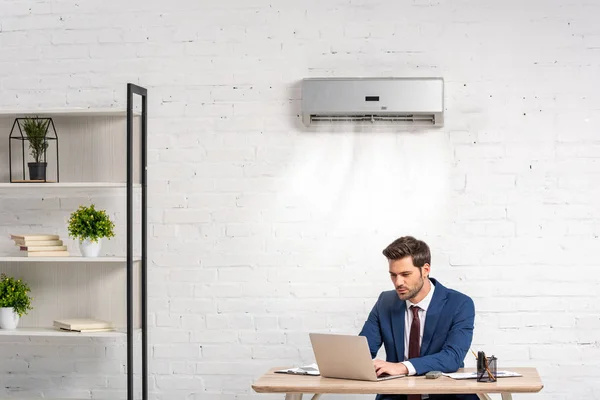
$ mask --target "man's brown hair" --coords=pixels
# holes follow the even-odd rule
[[[431,258],[430,249],[426,243],[411,236],[403,236],[394,241],[383,250],[383,255],[390,260],[398,260],[408,256],[412,257],[413,265],[420,268],[424,266],[425,263],[430,264]]]

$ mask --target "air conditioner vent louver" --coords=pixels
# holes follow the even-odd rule
[[[402,115],[394,116],[376,115],[372,114],[370,115],[362,115],[340,116],[316,115],[311,115],[310,118],[311,122],[369,122],[373,123],[378,122],[425,122],[435,126],[435,116],[431,115]]]
[[[355,122],[387,123],[438,127],[443,125],[443,78],[309,78],[302,81],[302,115],[303,123],[307,126],[318,123]]]

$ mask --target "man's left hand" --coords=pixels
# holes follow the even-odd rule
[[[373,361],[377,376],[381,376],[382,374],[395,375],[404,375],[408,374],[408,369],[404,364],[400,363],[394,363],[388,362],[381,360],[375,359]]]

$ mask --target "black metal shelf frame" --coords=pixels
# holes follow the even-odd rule
[[[147,89],[128,82],[127,89],[127,253],[126,257],[127,261],[127,400],[134,400],[134,307],[133,286],[134,282],[133,225],[134,199],[134,153],[135,149],[134,136],[134,95],[141,96],[141,140],[138,144],[140,148],[141,194],[141,292],[141,316],[142,400],[148,400],[148,347],[147,324],[147,103]]]

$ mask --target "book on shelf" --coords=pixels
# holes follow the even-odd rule
[[[59,235],[53,234],[11,234],[10,237],[14,240],[15,244],[19,247],[20,251],[19,255],[30,257],[67,257],[71,254],[67,251],[67,246],[63,244],[63,241],[59,239]]]
[[[59,246],[20,246],[20,250],[23,251],[35,252],[44,251],[49,251],[47,252],[56,251],[66,251],[67,247],[63,245]]]
[[[14,239],[15,245],[20,246],[61,246],[63,245],[63,241],[59,239],[53,240],[28,240]]]
[[[69,251],[23,251],[21,252],[24,256],[29,257],[67,257],[70,255]]]
[[[60,328],[59,327],[60,331],[70,332],[85,333],[102,332],[106,332],[112,331],[116,330],[113,328],[109,328],[89,329],[71,329]]]
[[[113,324],[107,321],[100,320],[87,318],[75,318],[73,319],[64,319],[54,320],[54,327],[65,330],[73,331],[88,332],[95,330],[114,330]]]
[[[16,240],[30,241],[47,240],[57,240],[59,239],[59,235],[51,234],[11,234],[11,239]]]

